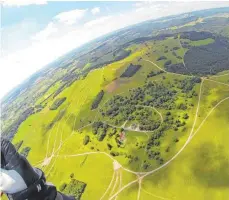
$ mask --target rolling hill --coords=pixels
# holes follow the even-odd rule
[[[229,36],[228,32],[229,24],[229,8],[223,8],[195,12],[149,21],[120,30],[100,38],[73,51],[41,70],[8,94],[2,101],[2,134],[11,139],[20,152],[24,154],[33,165],[42,169],[46,174],[47,180],[57,185],[58,189],[67,194],[72,194],[78,199],[90,200],[115,199],[120,200],[139,199],[146,200],[157,199],[216,200],[220,199],[225,200],[229,198],[229,154],[228,149],[229,133]]]

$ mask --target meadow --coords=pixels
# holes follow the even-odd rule
[[[59,82],[52,86],[37,102],[37,106],[46,99],[43,110],[28,117],[20,126],[13,140],[14,145],[23,141],[19,151],[27,147],[31,148],[27,158],[33,165],[42,169],[46,174],[47,180],[56,185],[58,189],[64,184],[68,184],[71,179],[70,175],[74,173],[74,178],[87,184],[82,196],[83,200],[100,199],[136,199],[140,200],[163,199],[207,199],[212,200],[229,198],[229,175],[228,171],[229,165],[229,154],[227,149],[229,136],[228,118],[229,114],[228,105],[229,79],[227,70],[214,75],[203,75],[193,76],[187,69],[187,73],[176,73],[172,71],[167,71],[166,63],[169,59],[172,64],[182,63],[185,70],[184,54],[189,50],[180,43],[187,43],[191,46],[199,46],[208,45],[214,42],[211,38],[197,41],[182,39],[178,35],[164,40],[150,41],[139,44],[133,44],[124,50],[131,50],[131,54],[125,58],[89,72],[86,76],[82,76],[54,98],[53,93],[60,86]],[[141,125],[141,120],[126,119],[124,115],[122,122],[115,124],[115,119],[121,119],[120,113],[115,117],[109,118],[102,115],[102,110],[108,111],[113,106],[109,103],[116,96],[121,96],[127,100],[136,101],[131,104],[121,104],[124,111],[128,105],[146,106],[145,113],[154,109],[155,113],[152,118],[155,121],[161,121],[161,125],[152,131],[148,131],[128,128],[135,123]],[[141,66],[137,72],[128,77],[121,77],[131,64]],[[104,94],[97,108],[92,109],[92,104],[96,97],[103,89]],[[67,98],[57,109],[51,110],[50,106],[58,99]],[[137,89],[145,95],[141,98],[132,98],[131,92]],[[94,133],[93,128],[97,121],[102,123]],[[120,142],[120,132],[125,132],[125,139]],[[156,96],[155,101],[147,101]],[[166,59],[159,59],[164,55]],[[85,68],[91,67],[88,63]],[[134,111],[133,116],[138,115]],[[127,120],[126,124],[122,125]]]

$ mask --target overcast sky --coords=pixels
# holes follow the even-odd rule
[[[1,45],[2,49],[1,53],[0,74],[0,98],[32,74],[65,53],[93,39],[105,34],[132,24],[169,15],[210,8],[229,6],[229,2],[188,2],[184,3],[178,2],[169,2],[165,3],[159,2],[47,2],[44,0],[6,0],[1,9]]]

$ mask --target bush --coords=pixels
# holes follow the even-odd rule
[[[71,173],[70,176],[71,179],[74,178],[74,173]]]
[[[161,56],[156,60],[158,61],[162,60],[166,60],[167,58],[165,56]]]
[[[119,156],[119,152],[111,151],[110,154],[111,155],[114,157],[117,156]]]
[[[90,138],[87,134],[84,138],[83,144],[86,145],[89,143],[90,139]]]
[[[181,103],[178,107],[178,109],[185,110],[187,109],[187,106],[185,104]]]
[[[183,117],[183,119],[188,119],[189,117],[187,113],[185,113]]]
[[[179,47],[174,47],[173,50],[177,50],[181,48]]]
[[[172,64],[172,62],[173,61],[169,60],[165,62],[164,66],[166,67]]]
[[[111,144],[107,143],[108,150],[111,150],[113,147]]]
[[[102,132],[104,133],[100,133],[98,136],[98,141],[103,141],[103,140],[105,137],[106,136],[106,132]]]
[[[169,110],[166,114],[166,116],[170,116],[171,114],[171,112]]]
[[[179,142],[179,140],[180,139],[176,138],[174,140],[175,143]]]

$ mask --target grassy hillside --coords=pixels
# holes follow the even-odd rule
[[[10,106],[10,114],[5,116],[6,126],[11,133],[15,132],[12,141],[34,166],[41,168],[45,172],[48,181],[54,183],[58,189],[68,194],[73,194],[79,199],[89,200],[94,199],[121,200],[134,199],[143,200],[159,199],[216,200],[220,199],[225,200],[229,198],[229,159],[228,147],[229,113],[229,79],[228,40],[223,36],[203,30],[199,31],[188,30],[203,23],[206,19],[197,19],[169,26],[173,34],[148,37],[142,37],[118,47],[114,52],[110,52],[106,45],[97,49],[94,57],[86,53],[81,60],[74,57],[65,61],[65,67],[49,72],[53,79],[52,85],[46,77],[16,99],[15,103],[24,101],[26,97],[34,91],[39,89],[40,94],[29,102],[29,107],[33,114],[27,112],[28,117],[10,119],[13,111]],[[103,47],[109,52],[103,57]]]

